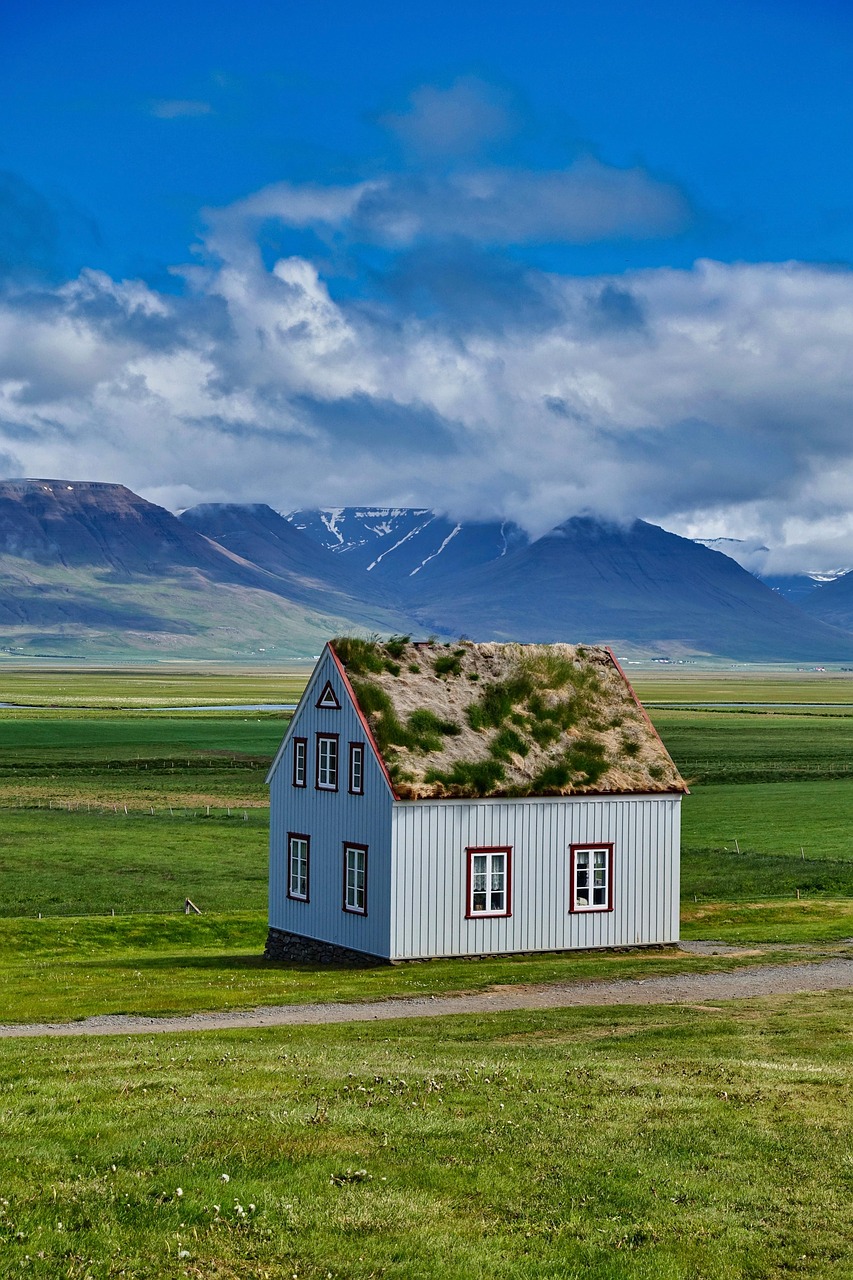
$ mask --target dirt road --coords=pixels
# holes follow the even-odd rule
[[[372,1002],[279,1005],[248,1010],[161,1017],[126,1015],[97,1016],[71,1023],[0,1025],[0,1038],[59,1036],[131,1035],[368,1021],[587,1006],[674,1004],[707,1005],[718,1001],[784,994],[853,989],[853,959],[839,957],[815,962],[759,965],[722,972],[699,974],[679,974],[650,978],[534,985],[506,985],[481,993],[389,999]]]

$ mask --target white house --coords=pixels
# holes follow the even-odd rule
[[[680,804],[685,785],[613,655],[606,649],[571,645],[413,644],[403,637],[383,642],[344,638],[325,646],[271,768],[270,926],[266,956],[327,961],[366,956],[390,960],[669,943],[678,939]]]

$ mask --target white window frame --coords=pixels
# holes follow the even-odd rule
[[[472,919],[510,917],[511,913],[511,880],[512,848],[507,846],[491,847],[470,847],[466,848],[467,860],[467,889],[466,918]],[[502,886],[499,890],[494,888],[496,875],[500,876]],[[485,904],[479,908],[476,901],[485,894]],[[495,894],[500,894],[500,905],[494,906]],[[481,885],[481,879],[485,875],[485,883]]]
[[[570,893],[570,913],[605,913],[613,910],[613,847],[611,843],[601,842],[592,844],[571,846]]]
[[[303,833],[289,832],[287,839],[287,897],[293,900],[309,902],[310,851],[310,836]]]
[[[368,846],[354,842],[345,842],[343,853],[343,900],[342,909],[349,914],[367,915],[368,891]]]
[[[305,788],[307,784],[307,739],[303,737],[296,737],[293,741],[293,770],[292,785],[297,788]]]
[[[338,791],[339,767],[339,738],[337,734],[323,733],[318,732],[316,736],[316,789],[332,791]]]
[[[364,769],[365,749],[363,742],[349,742],[349,794],[362,795],[364,791]]]

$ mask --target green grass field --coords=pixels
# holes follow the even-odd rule
[[[178,666],[167,664],[142,667],[129,664],[120,668],[65,667],[45,664],[23,668],[0,662],[0,701],[22,706],[112,709],[125,709],[230,703],[282,703],[298,701],[311,670],[310,662],[263,668],[241,668],[226,664],[207,666],[188,663]]]
[[[853,1269],[853,1203],[850,1162],[853,1066],[840,1030],[853,1014],[851,996],[820,995],[727,1004],[725,1008],[596,1009],[284,1030],[0,1044],[4,1141],[0,1148],[0,1231],[3,1274],[82,1279],[215,1277],[287,1280],[492,1280],[787,1280],[792,1276],[847,1280]]]
[[[0,804],[19,806],[69,804],[166,808],[170,805],[267,805],[264,781],[269,764],[286,730],[289,715],[273,713],[234,713],[187,716],[102,713],[81,716],[80,712],[32,712],[0,715]]]
[[[752,928],[763,932],[769,951],[752,957],[690,956],[668,948],[614,952],[597,951],[543,955],[437,960],[422,964],[321,967],[304,964],[265,962],[262,958],[267,919],[264,912],[223,912],[208,916],[135,916],[0,920],[0,1022],[61,1021],[107,1013],[133,1013],[151,1016],[291,1003],[345,1001],[454,992],[485,991],[504,984],[579,981],[616,978],[649,978],[671,973],[716,971],[773,958],[773,932],[767,920],[751,921],[746,906],[736,919],[727,905],[714,920],[715,932],[737,941]],[[795,922],[777,910],[774,929],[785,941],[817,924],[829,952],[834,941],[853,933],[853,904],[837,903],[828,929],[826,903],[818,920],[810,920],[804,908]],[[697,907],[693,930],[701,936],[708,917]]]
[[[836,993],[691,1008],[608,1008],[244,1032],[0,1042],[0,1275],[89,1280],[191,1277],[195,1280],[395,1280],[787,1280],[795,1276],[843,1280],[853,1273],[850,1019],[853,997]],[[853,777],[847,777],[847,679],[774,677],[787,696],[741,676],[737,699],[699,697],[700,682],[660,677],[668,695],[652,715],[694,792],[684,801],[683,937],[723,939],[751,954],[693,957],[666,950],[513,957],[335,970],[264,962],[267,820],[263,775],[286,725],[283,717],[260,714],[146,715],[140,707],[296,700],[243,673],[176,673],[171,684],[158,673],[132,672],[125,686],[113,673],[25,672],[10,701],[52,701],[53,708],[0,712],[0,1021],[61,1020],[108,1012],[163,1013],[487,989],[505,983],[661,975],[799,958],[783,945],[800,942],[847,955],[853,931]],[[698,711],[698,700],[751,700],[744,711]],[[809,702],[801,711],[756,711],[761,700]],[[204,908],[201,918],[179,913],[186,895]],[[734,685],[717,675],[701,690]]]

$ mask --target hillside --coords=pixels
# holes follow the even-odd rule
[[[517,527],[502,522],[457,524],[424,509],[349,508],[282,517],[265,504],[206,504],[176,516],[119,485],[51,480],[0,481],[0,647],[20,655],[151,656],[279,659],[312,656],[335,633],[467,636],[475,640],[608,643],[630,652],[715,656],[758,661],[853,661],[853,636],[815,615],[806,615],[724,555],[640,521],[621,526],[576,516],[531,544]],[[853,628],[853,583],[843,578],[814,592],[831,620]]]
[[[523,530],[509,521],[480,522],[454,521],[430,509],[413,508],[347,507],[293,511],[286,518],[294,527],[334,555],[337,561],[351,573],[394,592],[398,598],[417,599],[428,583],[432,583],[501,558],[516,548],[527,545],[528,539]]]
[[[802,603],[801,607],[812,618],[831,625],[853,629],[853,570],[825,582],[819,582]]]
[[[416,613],[426,628],[441,626],[478,640],[558,641],[567,637],[674,654],[709,654],[754,661],[847,661],[853,657],[853,636],[809,617],[724,555],[639,520],[623,526],[575,516],[535,542],[472,572],[461,573],[423,594]]]
[[[111,656],[155,654],[202,657],[305,657],[317,652],[328,635],[343,628],[398,629],[398,616],[346,593],[335,583],[319,580],[298,563],[288,572],[272,573],[202,535],[164,509],[139,497],[121,485],[40,480],[0,481],[0,641],[5,649],[20,654]]]

